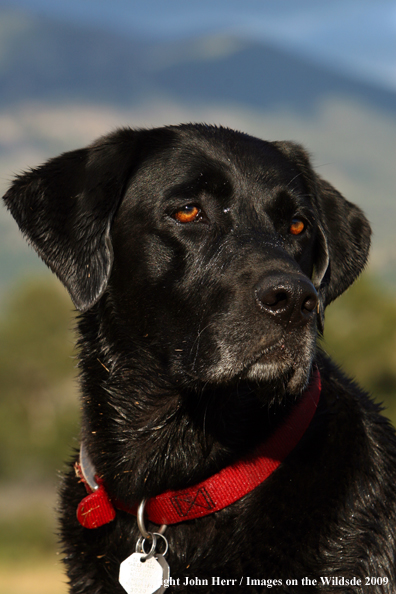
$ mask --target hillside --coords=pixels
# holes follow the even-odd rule
[[[274,47],[229,35],[215,35],[173,42],[144,38],[138,31],[127,35],[35,17],[0,6],[0,193],[4,192],[14,173],[37,164],[59,152],[83,145],[118,125],[149,126],[191,120],[229,125],[268,139],[291,139],[304,143],[314,156],[314,162],[320,173],[334,183],[349,199],[358,202],[367,212],[375,230],[372,264],[388,282],[396,281],[396,252],[393,223],[396,218],[394,161],[396,142],[396,93],[346,77]],[[22,239],[8,213],[0,209],[0,289],[19,275],[39,266],[38,260]]]
[[[111,104],[123,108],[138,104],[158,95],[164,95],[180,103],[237,105],[270,111],[281,105],[291,107],[295,112],[311,113],[323,98],[333,95],[359,100],[369,106],[396,115],[396,93],[370,84],[354,80],[334,71],[328,70],[271,46],[234,37],[221,35],[173,42],[157,42],[151,39],[143,39],[138,32],[131,31],[131,35],[117,35],[111,31],[81,28],[71,24],[30,17],[2,8],[0,12],[0,35],[2,39],[2,55],[0,108],[24,101],[80,101]]]

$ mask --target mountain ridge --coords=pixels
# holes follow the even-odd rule
[[[27,13],[2,8],[0,2],[0,190],[5,190],[14,173],[36,165],[61,152],[83,146],[117,126],[150,126],[183,121],[202,121],[226,125],[269,140],[290,139],[303,143],[313,155],[321,173],[349,199],[361,205],[372,220],[374,229],[373,262],[384,278],[396,284],[396,253],[393,224],[396,215],[394,161],[396,129],[396,93],[333,72],[273,46],[230,35],[218,34],[175,41],[160,41],[137,34],[127,38],[92,27],[88,28],[32,16]],[[25,243],[9,214],[3,207],[0,211],[0,290],[24,271],[39,267],[39,259]]]
[[[312,111],[323,97],[331,94],[356,98],[396,118],[396,92],[355,79],[292,54],[269,43],[250,41],[238,36],[222,34],[176,41],[154,41],[140,34],[118,35],[113,32],[73,25],[46,18],[30,17],[27,25],[25,15],[25,27],[15,28],[3,43],[3,53],[7,58],[2,60],[0,106],[5,107],[21,100],[50,101],[75,100],[103,102],[123,107],[135,106],[146,101],[148,96],[164,95],[183,103],[223,103],[248,106],[266,110],[282,104],[293,107],[295,111],[306,113]],[[224,54],[216,52],[215,39],[226,40],[235,49]],[[163,65],[157,57],[172,54],[176,59],[172,63]],[[198,52],[206,42],[208,46],[206,57]]]

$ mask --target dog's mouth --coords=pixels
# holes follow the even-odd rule
[[[308,337],[300,343],[298,351],[295,346],[289,345],[284,334],[280,338],[264,348],[246,364],[242,375],[243,379],[252,380],[256,382],[270,384],[280,392],[299,393],[305,388],[309,378],[312,360],[315,347],[315,337]]]
[[[214,388],[228,385],[231,389],[242,381],[252,381],[256,384],[260,384],[260,391],[268,389],[282,393],[289,391],[296,394],[303,390],[306,384],[315,350],[316,336],[316,326],[312,323],[300,328],[265,322],[261,324],[247,323],[242,316],[237,319],[235,314],[223,320],[215,320],[216,324],[207,324],[204,332],[200,332],[199,339],[193,342],[195,348],[173,348],[170,352],[174,375],[187,386],[198,388],[210,386]]]
[[[196,378],[212,385],[232,384],[247,380],[252,381],[265,387],[264,384],[271,385],[273,389],[282,392],[289,391],[297,393],[304,389],[309,376],[315,345],[315,336],[306,336],[297,340],[292,338],[285,332],[281,332],[268,341],[268,336],[262,338],[250,351],[241,344],[237,345],[224,341],[219,344],[218,351],[220,355],[219,359],[215,364],[208,367],[202,366]],[[295,346],[298,341],[298,348]]]
[[[247,373],[251,367],[257,364],[262,364],[264,365],[272,360],[272,353],[279,359],[280,354],[287,351],[286,350],[285,338],[283,334],[281,337],[276,339],[261,349],[255,348],[255,352],[244,362],[244,373]]]
[[[245,362],[242,374],[242,378],[249,378],[252,374],[252,370],[256,368],[266,369],[280,367],[290,359],[290,352],[286,345],[285,337],[283,336],[256,352]]]
[[[276,351],[276,354],[279,358],[279,352],[287,352],[286,347],[286,343],[285,338],[283,335],[282,337],[266,347],[261,351],[259,355],[254,358],[250,365],[257,363],[266,363],[269,357],[270,358],[272,353]]]

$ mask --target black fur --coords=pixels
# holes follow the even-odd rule
[[[396,443],[394,432],[367,395],[343,375],[316,346],[317,328],[322,329],[324,308],[353,282],[366,264],[371,232],[363,213],[315,174],[302,147],[289,142],[269,143],[226,129],[195,124],[151,130],[119,130],[83,150],[67,153],[18,178],[4,199],[29,241],[66,286],[81,313],[79,321],[82,401],[82,439],[111,496],[129,503],[175,488],[185,488],[217,472],[262,442],[283,419],[308,384],[314,365],[320,368],[323,386],[319,407],[304,438],[271,477],[241,500],[216,514],[168,527],[170,574],[182,584],[186,577],[208,580],[208,585],[173,586],[168,592],[265,592],[267,585],[247,585],[246,578],[282,580],[275,592],[334,592],[334,586],[301,586],[302,578],[340,577],[349,578],[388,578],[388,585],[369,585],[369,592],[395,592]],[[123,593],[118,581],[119,563],[134,551],[138,533],[134,516],[118,511],[114,521],[96,530],[83,529],[76,520],[76,508],[86,492],[71,469],[62,486],[61,533],[71,593]],[[188,204],[197,207],[196,219],[180,223],[176,214]],[[289,233],[294,218],[304,221],[305,229],[299,236]],[[212,585],[212,577],[238,580],[231,587]],[[362,592],[361,586],[343,586],[342,592]],[[286,586],[286,579],[297,579],[300,585]]]

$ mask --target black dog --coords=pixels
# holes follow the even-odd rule
[[[273,586],[277,592],[334,592],[337,585],[344,592],[394,592],[396,587],[396,440],[392,429],[366,394],[350,381],[316,347],[317,332],[322,330],[324,308],[350,285],[365,266],[371,229],[361,211],[315,174],[302,147],[288,142],[267,142],[230,130],[198,124],[149,130],[119,130],[86,148],[65,154],[17,178],[4,200],[31,244],[68,289],[79,312],[83,456],[63,482],[60,508],[62,540],[72,593],[124,593],[119,581],[119,564],[137,550],[141,571],[143,555],[155,553],[145,568],[162,562],[164,538],[148,536],[142,545],[135,515],[137,505],[147,499],[141,530],[159,531],[156,523],[169,523],[166,532],[171,592],[263,592]]]

